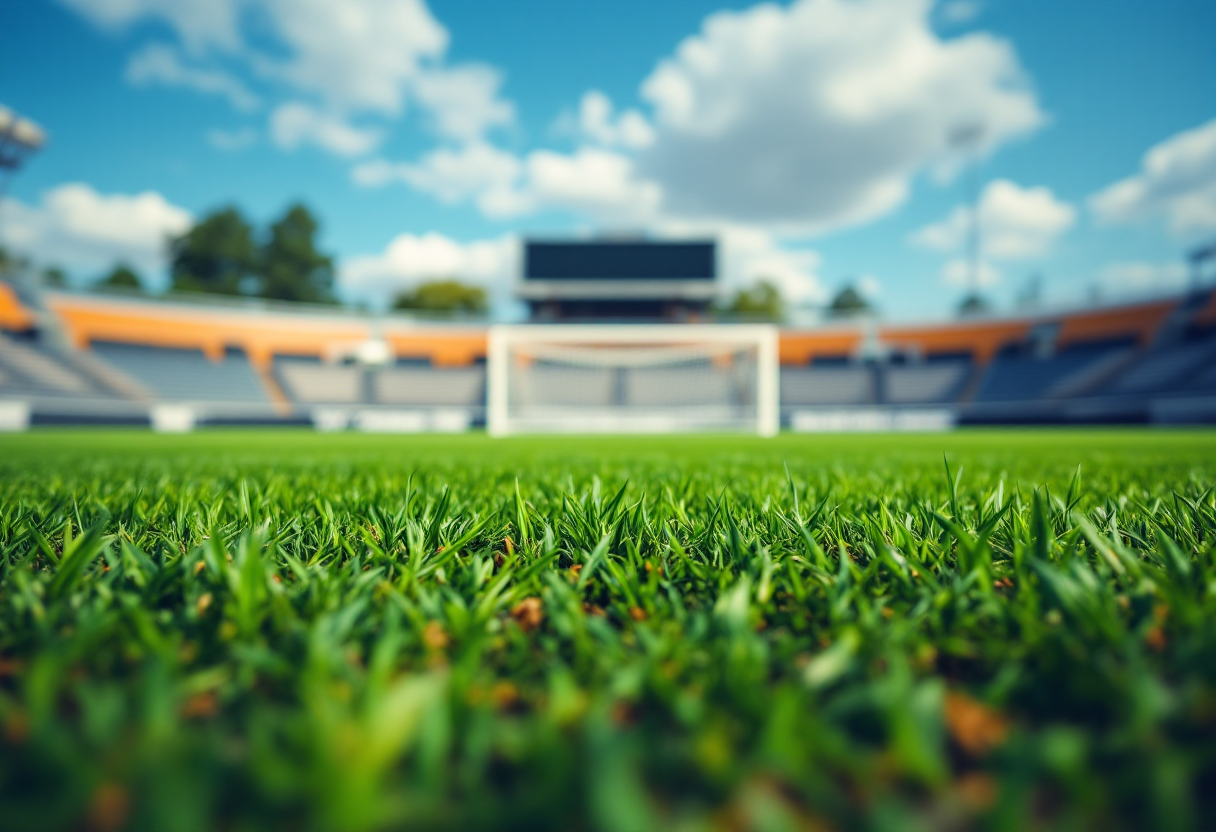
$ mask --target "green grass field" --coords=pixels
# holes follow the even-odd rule
[[[1216,432],[967,432],[938,436],[507,440],[210,431],[182,437],[99,431],[0,436],[0,829],[185,830],[553,829],[572,830],[1212,829],[1216,817]]]

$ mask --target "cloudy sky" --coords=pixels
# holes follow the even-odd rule
[[[261,222],[302,198],[324,221],[323,244],[338,256],[344,297],[374,301],[427,277],[457,275],[506,295],[518,267],[519,236],[624,233],[718,236],[722,277],[731,286],[768,277],[797,303],[815,304],[849,281],[860,283],[892,319],[946,315],[965,291],[966,175],[958,136],[970,133],[981,186],[984,282],[991,297],[1007,309],[1037,280],[1048,303],[1161,291],[1183,284],[1182,253],[1216,236],[1216,4],[1200,0],[799,0],[791,3],[667,0],[29,0],[0,4],[0,102],[42,124],[50,143],[13,182],[0,211],[0,242],[87,283],[119,258],[163,282],[163,240],[212,208],[233,202]]]

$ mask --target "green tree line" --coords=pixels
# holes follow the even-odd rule
[[[296,202],[261,235],[235,206],[227,206],[205,216],[188,231],[169,241],[171,284],[173,290],[316,303],[334,303],[334,262],[332,256],[319,250],[316,241],[320,224],[306,206]]]

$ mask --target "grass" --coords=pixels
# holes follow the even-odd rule
[[[1211,829],[1216,806],[1216,433],[1021,431],[906,437],[492,441],[480,436],[392,438],[264,432],[210,432],[175,438],[120,432],[50,432],[0,438],[0,821],[3,829],[568,829],[581,830]]]

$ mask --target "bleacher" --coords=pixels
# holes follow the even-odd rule
[[[428,366],[401,365],[374,370],[372,377],[372,389],[375,402],[385,405],[401,405],[423,407],[453,407],[482,408],[485,401],[485,366],[436,368]]]
[[[519,404],[523,406],[558,407],[568,405],[610,407],[617,402],[619,395],[616,374],[609,368],[583,368],[549,364],[543,361],[538,361],[528,374],[521,374],[515,387]]]
[[[1099,379],[1102,373],[1121,361],[1125,361],[1134,351],[1134,346],[1123,341],[1094,344],[1075,344],[1053,354],[1037,355],[1024,349],[1015,349],[997,356],[990,364],[975,393],[973,401],[979,403],[1030,402],[1057,397],[1064,394],[1077,394],[1085,392],[1086,381]]]
[[[950,404],[958,399],[970,377],[974,365],[969,357],[949,357],[942,359],[890,365],[883,370],[883,400],[885,404],[900,405]]]
[[[158,404],[189,405],[205,420],[313,420],[323,410],[357,420],[360,413],[420,414],[424,425],[436,414],[465,414],[476,424],[485,410],[487,330],[386,318],[375,321],[354,312],[249,307],[208,301],[189,304],[47,292],[34,310],[27,297],[0,283],[0,399],[28,403],[36,421],[144,418]],[[1216,293],[1202,292],[1165,300],[1096,309],[927,325],[857,326],[837,323],[821,329],[783,330],[779,337],[781,414],[880,411],[908,413],[948,409],[962,422],[1216,421]],[[542,407],[704,407],[732,399],[733,376],[716,366],[609,369],[572,368],[540,359],[528,374],[545,393],[514,385],[521,404]],[[364,363],[359,349],[377,338],[389,363]]]
[[[122,343],[101,342],[92,344],[93,354],[154,393],[158,401],[179,402],[250,404],[271,404],[261,381],[244,354],[238,350],[227,349],[220,360],[211,360],[200,350],[180,349]]]
[[[738,391],[740,386],[734,383],[729,370],[719,370],[709,362],[697,361],[684,366],[630,368],[624,375],[624,400],[628,405],[640,407],[697,407],[723,402],[733,402],[739,399]]]
[[[100,385],[74,370],[63,361],[31,341],[0,336],[0,370],[4,371],[0,387],[6,391],[24,391],[31,394],[56,396],[67,395],[101,395],[106,392]]]
[[[294,357],[276,357],[274,364],[275,374],[284,392],[292,402],[303,404],[355,404],[365,401],[364,369],[361,365],[347,364],[326,364],[317,359]]]
[[[1216,337],[1201,337],[1170,344],[1155,346],[1139,355],[1124,371],[1110,381],[1102,392],[1111,395],[1140,395],[1157,392],[1180,391],[1193,386],[1193,382],[1206,370],[1210,370],[1216,357]]]
[[[782,408],[873,405],[877,403],[874,367],[867,364],[850,362],[841,364],[812,365],[805,367],[783,367],[780,379],[780,399]]]

